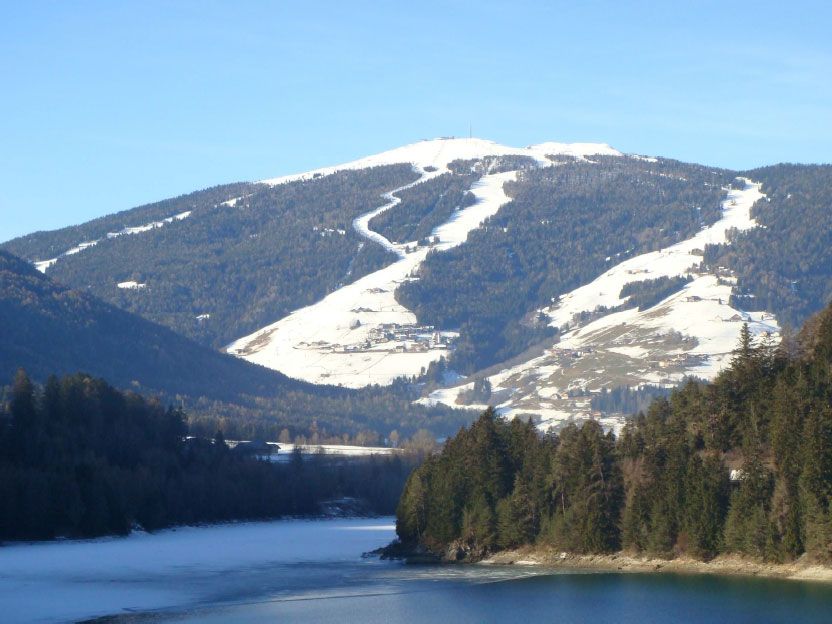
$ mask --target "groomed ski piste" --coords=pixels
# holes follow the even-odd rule
[[[365,213],[353,222],[354,230],[370,242],[379,244],[398,255],[398,261],[333,292],[317,303],[298,310],[274,323],[236,341],[226,348],[229,353],[305,381],[357,388],[375,384],[390,384],[396,377],[418,375],[421,370],[448,353],[449,343],[456,335],[452,332],[437,332],[419,325],[414,314],[395,300],[394,293],[398,285],[412,277],[431,249],[445,251],[463,243],[471,232],[509,201],[502,188],[505,183],[516,178],[517,171],[485,175],[470,189],[477,200],[473,205],[456,211],[449,220],[430,234],[440,242],[429,247],[412,242],[395,244],[368,227],[370,219],[400,203],[397,193],[450,171],[447,166],[453,161],[480,159],[490,156],[529,156],[541,166],[554,166],[548,156],[568,155],[581,159],[594,155],[623,155],[605,144],[583,144],[545,143],[525,148],[514,148],[479,139],[437,139],[413,144],[338,166],[262,181],[274,185],[328,175],[343,170],[404,163],[409,163],[420,176],[417,180],[386,195],[386,203]]]
[[[550,325],[567,330],[558,342],[538,357],[488,376],[500,412],[507,416],[533,415],[544,429],[571,420],[594,417],[616,431],[624,424],[623,415],[605,418],[591,407],[591,395],[603,388],[610,389],[620,386],[638,387],[646,384],[672,387],[689,375],[711,380],[727,364],[736,345],[741,326],[744,322],[758,339],[767,334],[772,342],[779,340],[779,325],[773,315],[765,312],[746,312],[732,307],[729,302],[736,279],[723,269],[717,269],[718,275],[699,271],[702,250],[709,244],[727,243],[730,230],[746,230],[758,226],[751,216],[752,205],[764,197],[758,184],[746,179],[744,189],[727,191],[721,219],[689,239],[664,249],[636,256],[616,265],[591,282],[564,295],[552,307],[541,310],[548,316]],[[641,311],[636,308],[607,313],[583,325],[576,324],[576,314],[596,311],[599,307],[613,309],[627,302],[620,297],[621,288],[628,283],[682,275],[693,279],[688,284],[656,305]],[[473,381],[437,391],[421,401],[427,404],[441,403],[457,406],[460,393],[471,388]],[[485,405],[470,405],[471,409],[483,409]]]

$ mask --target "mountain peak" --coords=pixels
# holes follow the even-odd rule
[[[446,171],[451,161],[481,159],[488,156],[527,156],[545,164],[548,156],[566,155],[581,159],[594,155],[605,155],[622,156],[621,152],[604,143],[564,143],[551,141],[520,148],[503,145],[490,140],[479,138],[440,137],[416,142],[342,164],[259,181],[265,184],[274,185],[328,175],[338,171],[360,169],[377,166],[408,163],[419,169],[433,168]]]

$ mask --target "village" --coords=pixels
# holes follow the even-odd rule
[[[429,325],[404,325],[396,323],[383,323],[370,329],[365,341],[359,344],[345,345],[334,345],[334,352],[353,353],[387,351],[392,353],[423,352],[434,350],[445,350],[450,349],[453,339],[458,335],[454,332],[440,331]],[[356,318],[351,325],[351,330],[360,327],[360,322]]]

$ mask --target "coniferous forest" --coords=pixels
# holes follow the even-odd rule
[[[369,513],[392,513],[408,473],[418,461],[418,456],[406,454],[339,461],[320,456],[305,459],[297,452],[285,463],[271,462],[229,447],[220,432],[211,439],[188,437],[184,413],[133,393],[122,393],[101,380],[84,375],[49,378],[43,387],[36,387],[22,370],[14,380],[6,413],[0,409],[0,539],[46,539],[60,536],[81,537],[127,533],[137,525],[149,531],[173,525],[317,514],[323,501],[344,497],[360,498]]]
[[[687,556],[706,560],[725,552],[775,562],[792,560],[804,553],[821,563],[832,559],[832,305],[808,321],[800,334],[775,347],[766,339],[754,340],[745,326],[730,366],[710,384],[692,381],[667,397],[656,398],[645,412],[635,416],[617,437],[592,420],[580,426],[570,424],[557,434],[540,436],[531,422],[504,421],[488,410],[469,428],[463,428],[442,450],[414,471],[405,488],[397,512],[397,533],[406,550],[418,547],[452,559],[476,559],[494,551],[535,543],[574,553],[609,553],[621,550],[659,557]]]

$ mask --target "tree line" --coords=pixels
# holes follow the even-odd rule
[[[360,498],[368,512],[392,513],[406,477],[419,460],[418,453],[377,456],[346,461],[319,455],[307,460],[294,453],[289,462],[270,462],[228,446],[221,431],[209,439],[188,436],[185,413],[130,392],[122,393],[102,380],[83,375],[49,378],[43,387],[36,387],[22,369],[16,376],[0,415],[0,540],[45,539],[61,536],[86,537],[108,534],[126,534],[138,525],[149,531],[173,525],[318,514],[321,502],[342,497]]]
[[[775,347],[769,339],[754,340],[746,325],[730,366],[711,383],[691,381],[667,397],[656,398],[647,410],[632,417],[618,437],[591,420],[579,425],[571,423],[558,432],[540,436],[531,422],[503,421],[489,409],[469,428],[463,428],[441,451],[415,470],[408,481],[397,509],[397,534],[406,547],[421,546],[446,556],[476,558],[496,550],[537,543],[576,553],[609,553],[621,550],[661,557],[684,555],[707,560],[719,554],[734,553],[768,561],[787,561],[805,554],[818,561],[832,562],[832,305],[807,323],[800,335]]]

